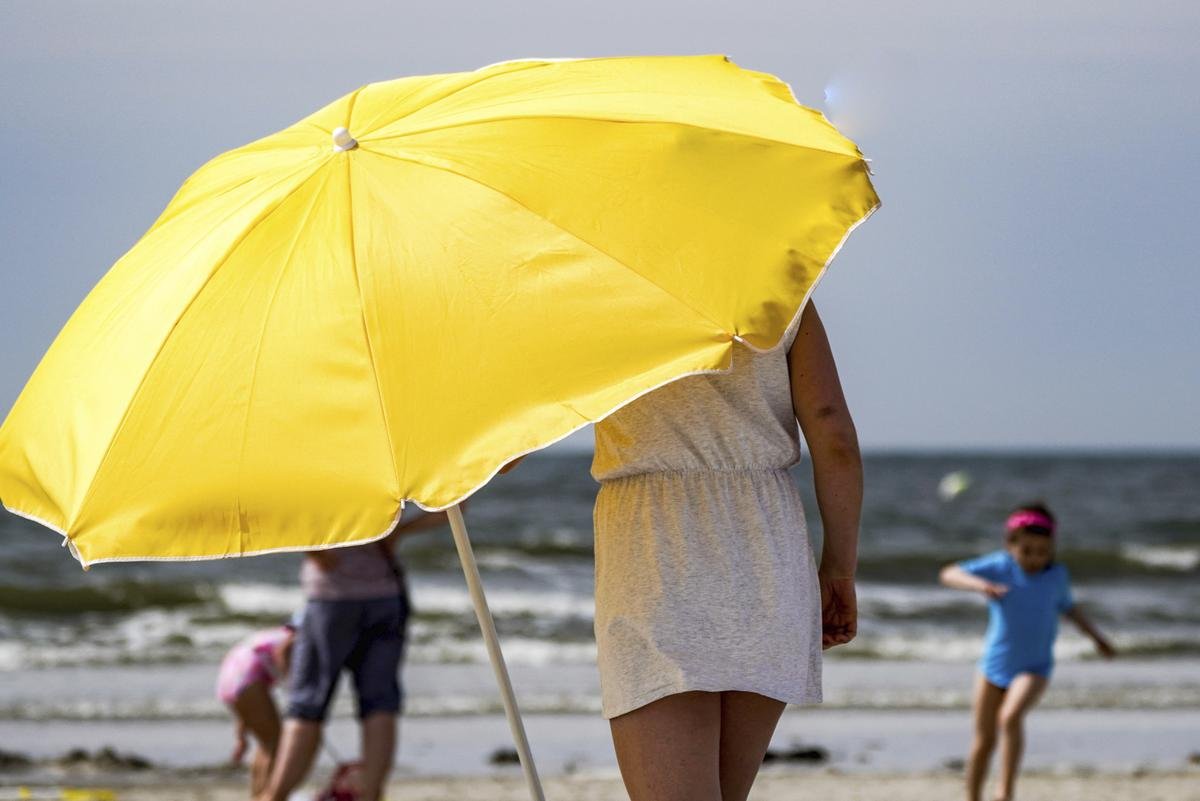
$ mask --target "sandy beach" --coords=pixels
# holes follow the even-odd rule
[[[908,801],[961,798],[961,750],[968,719],[966,711],[809,710],[786,713],[771,749],[779,756],[804,749],[821,753],[817,759],[795,761],[782,758],[764,766],[751,799],[770,801],[793,799]],[[1046,710],[1031,721],[1029,766],[1020,783],[1021,801],[1200,801],[1200,719],[1193,710]],[[62,723],[32,722],[0,726],[0,743],[22,746],[34,755],[49,741],[84,743],[91,758],[63,757],[63,748],[51,745],[55,758],[33,758],[0,772],[0,798],[59,799],[53,787],[105,788],[115,794],[94,801],[232,801],[246,798],[246,774],[209,761],[189,767],[180,760],[135,760],[133,754],[156,754],[150,743],[187,737],[198,754],[220,754],[228,744],[228,730],[214,721],[164,725],[141,721],[119,725],[78,721]],[[508,746],[502,716],[471,716],[452,719],[413,719],[405,721],[401,752],[387,798],[397,801],[485,799],[503,801],[529,798],[517,766],[494,763],[490,755]],[[605,801],[625,798],[603,721],[595,716],[532,715],[526,720],[549,800]],[[331,771],[331,761],[324,756],[297,801],[305,801]],[[349,720],[333,724],[339,746],[354,742]],[[121,743],[113,757],[96,749],[100,743]],[[18,795],[21,785],[33,789],[32,795]]]
[[[844,775],[828,772],[768,771],[761,777],[750,797],[751,801],[790,801],[794,799],[821,799],[825,801],[923,801],[960,798],[961,784],[959,777],[952,774]],[[1109,775],[1058,775],[1034,773],[1022,778],[1019,788],[1022,801],[1193,801],[1200,798],[1200,769],[1176,773]],[[526,801],[529,795],[520,777],[493,778],[432,778],[392,783],[387,796],[390,801],[463,801],[470,798],[491,801]],[[246,798],[245,784],[228,780],[214,782],[206,780],[189,783],[152,784],[116,790],[117,801],[234,801]],[[552,801],[621,801],[627,798],[616,776],[576,776],[551,778],[545,782],[546,797]]]

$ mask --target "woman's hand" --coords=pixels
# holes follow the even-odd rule
[[[1103,658],[1111,660],[1117,656],[1117,651],[1104,637],[1099,637],[1094,640],[1095,646],[1098,652]]]
[[[848,643],[855,638],[857,630],[857,608],[855,584],[853,576],[833,576],[818,572],[821,600],[822,624],[822,648],[826,649]]]

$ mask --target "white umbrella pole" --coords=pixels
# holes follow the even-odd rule
[[[455,505],[447,509],[447,514],[476,614],[503,700],[506,715],[533,801],[544,801],[545,798],[532,756],[507,669],[501,651],[493,619],[487,604],[478,570],[460,507]]]

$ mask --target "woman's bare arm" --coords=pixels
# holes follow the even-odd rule
[[[844,396],[833,355],[823,326],[814,305],[810,303],[803,313],[798,333],[789,353],[789,362],[793,408],[811,455],[816,495],[824,534],[821,569],[832,576],[852,577],[856,571],[858,539],[863,491],[863,471],[856,430]]]
[[[408,522],[400,522],[389,536],[391,540],[404,536],[448,524],[447,511],[427,513]],[[460,505],[465,512],[467,502],[463,501]]]
[[[310,551],[306,552],[306,557],[314,561],[319,569],[323,571],[331,571],[336,565],[338,560],[337,549],[331,548],[327,549]]]
[[[823,647],[827,648],[850,642],[857,631],[857,606],[854,582],[863,491],[863,471],[855,426],[846,403],[827,336],[814,305],[810,303],[804,311],[796,338],[789,352],[789,363],[793,408],[811,455],[816,496],[823,529],[823,545],[818,575],[822,600]]]

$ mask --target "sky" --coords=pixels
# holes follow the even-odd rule
[[[1200,155],[1200,3],[1142,0],[875,3],[655,0],[463,2],[218,2],[1,0],[0,13],[0,414],[5,414],[56,333],[96,281],[146,231],[186,176],[214,155],[280,129],[364,83],[406,75],[467,70],[510,58],[725,52],[743,66],[780,75],[803,103],[822,109],[870,157],[883,208],[851,237],[814,295],[828,329],[861,441],[867,449],[1200,449]],[[567,445],[588,448],[586,432]]]

